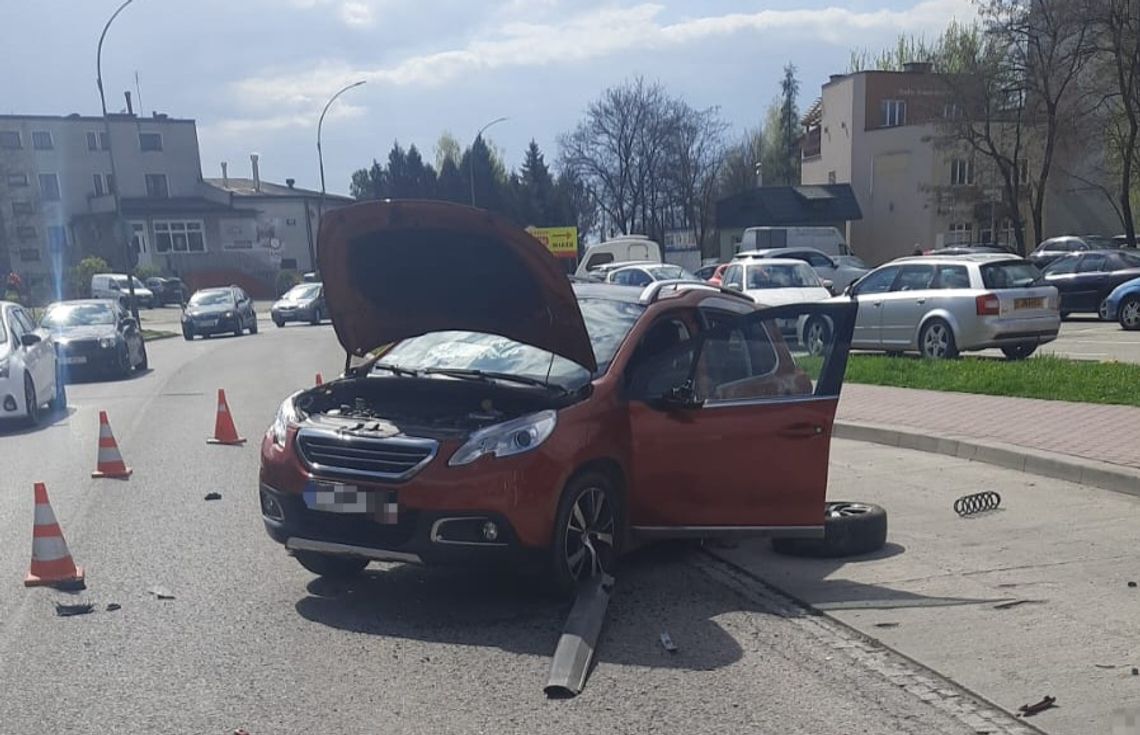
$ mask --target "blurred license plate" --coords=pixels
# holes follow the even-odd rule
[[[63,357],[63,363],[67,365],[75,365],[86,364],[87,360],[86,356],[73,356],[69,357]]]
[[[212,320],[204,320],[198,323],[202,326],[207,327],[217,326],[218,320],[214,319]]]
[[[398,522],[398,508],[395,492],[385,491],[362,490],[358,486],[336,483],[328,483],[312,481],[303,490],[303,497],[306,507],[317,511],[347,514],[367,514],[374,515],[377,522],[387,524],[394,524]]]
[[[1019,298],[1014,300],[1014,309],[1029,309],[1042,308],[1044,304],[1044,298]]]

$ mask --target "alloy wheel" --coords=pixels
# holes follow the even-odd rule
[[[1140,299],[1132,298],[1122,305],[1120,315],[1120,321],[1123,326],[1128,329],[1135,329],[1140,328]]]
[[[1104,321],[1108,321],[1108,304],[1107,299],[1102,299],[1098,308],[1098,315],[1100,320]]]
[[[936,323],[928,327],[925,333],[923,344],[923,354],[929,357],[937,358],[941,358],[947,355],[949,344],[949,336],[947,328],[942,323]]]
[[[805,337],[805,346],[809,354],[814,355],[820,355],[824,352],[825,344],[827,337],[825,324],[819,319],[813,319],[807,325]]]
[[[863,503],[851,502],[835,502],[825,504],[825,517],[829,518],[861,516],[871,512],[872,507]]]
[[[576,497],[567,521],[564,551],[568,572],[575,581],[589,578],[612,569],[615,555],[614,548],[615,519],[611,505],[607,500],[605,492],[599,487],[587,487]]]

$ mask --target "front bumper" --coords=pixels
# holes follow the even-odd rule
[[[216,317],[195,317],[182,322],[183,331],[196,335],[205,335],[231,333],[237,329],[240,321],[236,314],[230,318],[225,318],[220,315]]]
[[[275,306],[271,308],[271,317],[274,322],[311,321],[313,314],[312,306],[281,307]]]
[[[118,343],[108,348],[101,347],[97,340],[83,340],[81,341],[57,342],[57,357],[63,370],[68,374],[90,371],[101,371],[115,369],[118,364],[117,359],[120,352]]]
[[[7,378],[0,378],[0,418],[8,419],[22,418],[27,416],[27,409],[24,399],[24,391],[22,377],[22,373],[18,373],[15,380],[11,375]]]

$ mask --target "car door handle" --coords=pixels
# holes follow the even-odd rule
[[[881,306],[883,302],[881,301],[873,301],[872,304],[873,305],[877,307]]]
[[[925,304],[926,300],[926,298],[918,298],[917,300],[916,298],[916,303],[920,305]]]
[[[821,435],[823,432],[823,426],[818,424],[808,423],[798,423],[784,427],[777,432],[780,437],[794,439],[806,439]]]

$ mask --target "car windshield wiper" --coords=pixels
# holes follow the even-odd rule
[[[456,378],[488,381],[499,380],[555,390],[564,393],[568,392],[566,388],[560,385],[521,375],[507,373],[491,372],[474,369],[446,368],[428,368],[422,371],[426,374],[440,374]]]
[[[369,366],[369,370],[376,369],[386,370],[396,375],[411,377],[419,377],[419,372],[413,369],[401,367],[397,365],[375,362]]]

